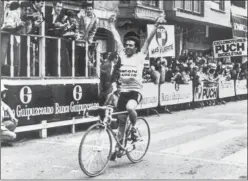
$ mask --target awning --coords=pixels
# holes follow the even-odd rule
[[[211,48],[210,45],[206,44],[199,43],[186,41],[185,44],[185,48],[192,51],[192,50],[197,51],[205,51],[210,49]]]
[[[233,31],[233,37],[236,38],[236,37],[239,38],[237,37],[247,38],[247,18],[238,16],[236,16],[232,14],[231,17],[232,21],[231,19]]]

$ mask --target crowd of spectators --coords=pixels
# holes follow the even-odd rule
[[[215,60],[211,52],[206,54],[194,52],[190,52],[187,50],[183,50],[181,55],[177,59],[173,58],[160,58],[152,59],[150,68],[144,69],[144,78],[147,82],[151,81],[157,84],[160,83],[171,82],[175,82],[178,84],[186,84],[190,81],[193,81],[196,86],[202,82],[200,81],[205,81],[216,82],[220,80],[228,80],[232,79],[234,80],[247,79],[247,62],[240,63],[234,62],[226,63],[223,59]]]
[[[9,75],[11,54],[13,53],[14,57],[15,76],[27,76],[27,56],[28,48],[30,48],[30,60],[32,61],[39,55],[39,38],[31,36],[30,39],[30,46],[27,45],[27,36],[22,36],[27,34],[37,35],[41,34],[41,25],[43,22],[45,26],[46,44],[46,76],[70,76],[72,75],[72,49],[72,41],[67,40],[76,40],[75,53],[75,65],[76,69],[75,72],[76,76],[86,76],[85,49],[85,40],[93,47],[93,41],[97,28],[98,19],[93,12],[94,2],[85,0],[81,4],[81,9],[78,11],[66,9],[65,10],[63,1],[58,0],[54,1],[51,1],[52,6],[47,6],[44,15],[42,9],[44,6],[44,0],[27,0],[23,1],[19,0],[20,1],[6,1],[4,11],[4,21],[1,27],[2,36],[1,43],[1,52],[2,50],[1,63],[3,66],[2,71],[3,75]],[[17,35],[23,35],[21,36],[15,36],[13,44],[14,47],[12,53],[10,48],[10,34]],[[34,72],[34,76],[40,75],[36,64],[36,71],[30,71]],[[58,59],[59,53],[61,58],[61,63],[58,65]],[[60,46],[58,45],[58,38],[62,38]],[[60,64],[60,73],[57,69]],[[94,56],[89,56],[90,58],[94,58]],[[35,62],[39,63],[39,59]],[[87,66],[91,66],[90,62]],[[60,48],[60,52],[57,50]],[[94,60],[90,60],[94,63]],[[35,67],[31,67],[33,70]]]

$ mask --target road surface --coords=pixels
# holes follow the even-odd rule
[[[239,179],[246,179],[247,171],[247,101],[231,102],[223,105],[176,112],[172,114],[161,114],[159,117],[155,115],[147,118],[151,128],[151,143],[147,154],[142,162],[135,164],[131,164],[129,160],[125,157],[110,163],[106,171],[95,179],[110,179],[114,178],[129,179]],[[84,132],[78,132],[75,134],[65,134],[44,139],[34,139],[23,142],[15,143],[13,147],[2,147],[1,164],[2,179],[86,179],[88,178],[80,169],[77,159],[79,143]]]

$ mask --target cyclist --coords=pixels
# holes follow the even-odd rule
[[[114,15],[109,18],[110,24],[110,29],[117,44],[117,49],[121,62],[116,65],[113,73],[114,81],[112,85],[114,93],[117,89],[119,92],[119,99],[117,104],[117,108],[119,111],[123,111],[127,110],[129,115],[130,120],[132,124],[132,128],[131,133],[132,131],[133,136],[137,138],[137,130],[135,126],[137,118],[137,114],[135,110],[137,106],[140,102],[142,97],[141,93],[142,85],[142,76],[144,64],[144,61],[147,55],[149,45],[155,34],[157,30],[159,24],[166,23],[164,15],[157,18],[154,26],[151,32],[148,36],[140,52],[137,52],[139,45],[139,39],[134,36],[129,37],[125,40],[125,44],[123,45],[119,34],[115,27],[115,17]],[[121,140],[124,134],[125,126],[125,119],[120,119],[119,132],[118,139]],[[114,160],[120,156],[120,150],[117,146],[115,151],[110,160]]]

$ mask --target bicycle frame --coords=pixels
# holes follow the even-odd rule
[[[126,124],[130,121],[129,120],[127,116],[125,123],[125,126],[122,144],[120,142],[117,136],[113,130],[110,126],[111,120],[109,123],[108,119],[110,119],[105,117],[103,121],[101,120],[99,121],[101,125],[102,124],[105,128],[106,129],[108,129],[114,138],[118,145],[122,150],[126,151],[126,148],[124,147],[126,140],[126,135],[127,125],[129,124]]]

